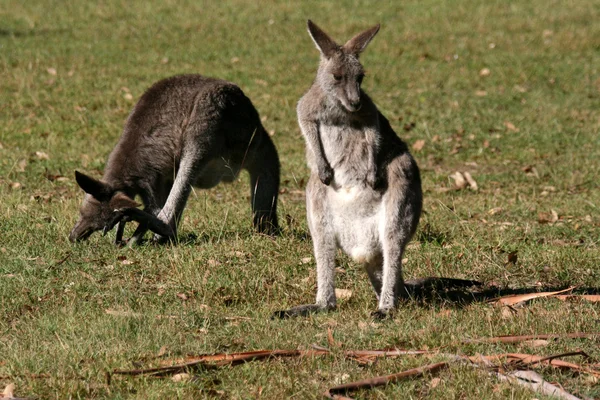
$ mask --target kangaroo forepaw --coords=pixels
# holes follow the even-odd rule
[[[124,210],[114,210],[111,218],[106,224],[103,229],[103,236],[112,230],[115,226],[115,225],[119,224],[117,235],[117,240],[121,241],[125,224],[125,223],[131,221],[130,217],[127,214]]]
[[[287,310],[283,310],[277,311],[272,314],[271,319],[285,319],[295,317],[305,317],[311,314],[329,310],[329,308],[320,306],[316,304],[311,304],[307,305],[302,305],[291,308]]]

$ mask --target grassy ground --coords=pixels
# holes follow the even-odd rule
[[[599,331],[600,311],[596,303],[538,300],[514,312],[482,302],[459,304],[441,294],[430,302],[407,302],[393,319],[374,323],[369,315],[377,306],[365,272],[340,255],[338,286],[353,292],[334,312],[303,319],[270,321],[271,311],[313,300],[316,285],[311,245],[306,226],[303,187],[308,175],[303,144],[295,118],[295,103],[312,82],[319,56],[304,27],[310,17],[341,41],[379,21],[383,27],[362,58],[369,74],[363,85],[398,132],[411,146],[421,139],[422,148],[413,152],[422,170],[425,205],[420,229],[406,254],[405,275],[411,277],[439,276],[477,279],[501,288],[566,287],[600,289],[600,190],[597,185],[600,174],[600,5],[593,1],[406,1],[368,6],[366,2],[125,1],[77,2],[4,0],[0,6],[0,386],[15,382],[15,395],[43,398],[191,398],[217,396],[232,398],[319,398],[324,389],[337,383],[398,371],[435,361],[416,357],[382,361],[365,368],[335,352],[331,357],[262,362],[201,373],[192,381],[175,383],[168,379],[114,377],[108,385],[104,373],[157,355],[164,345],[168,356],[274,348],[289,349],[328,346],[327,328],[345,349],[437,348],[462,354],[524,352],[544,355],[579,349],[599,358],[598,340],[557,340],[544,346],[456,344],[462,339],[500,335]],[[71,245],[66,237],[77,217],[82,194],[72,176],[76,168],[98,177],[135,100],[157,79],[180,73],[200,73],[237,82],[254,102],[278,148],[282,164],[282,193],[279,206],[283,235],[274,240],[251,233],[247,179],[193,194],[182,222],[179,246],[116,249],[109,238],[96,234],[86,243]],[[428,377],[357,394],[364,398],[544,398],[487,377],[483,372],[457,366],[441,373],[438,385]],[[578,396],[600,397],[600,386],[587,376],[545,368],[537,371]],[[480,189],[455,191],[449,175],[456,171],[471,172]],[[516,263],[507,261],[516,252]]]

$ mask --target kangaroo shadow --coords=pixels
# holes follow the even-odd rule
[[[439,277],[428,277],[426,278],[418,278],[406,280],[405,285],[409,300],[413,301],[422,306],[429,306],[441,303],[457,308],[462,308],[471,304],[476,303],[486,302],[499,297],[532,293],[560,291],[569,287],[567,286],[559,286],[511,288],[502,288],[494,286],[488,286],[483,283],[478,281]],[[600,294],[600,288],[583,288],[575,288],[568,294]]]

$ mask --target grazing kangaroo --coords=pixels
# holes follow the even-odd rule
[[[409,153],[406,144],[398,138],[387,120],[378,110],[373,102],[361,88],[364,72],[358,57],[379,30],[378,25],[357,35],[341,47],[309,19],[308,31],[321,54],[319,67],[313,85],[300,100],[297,107],[298,121],[307,145],[307,158],[311,173],[306,190],[308,224],[312,238],[317,269],[317,288],[316,304],[298,306],[275,314],[281,318],[307,314],[314,311],[335,309],[336,305],[335,284],[335,258],[338,247],[358,262],[364,264],[378,299],[378,309],[373,315],[384,318],[397,305],[398,299],[406,294],[401,268],[403,251],[418,226],[422,205],[421,176],[415,161]]]
[[[273,143],[261,123],[258,112],[239,87],[226,81],[195,75],[181,75],[158,81],[144,93],[128,118],[121,138],[109,157],[102,180],[97,180],[76,171],[76,181],[86,193],[80,212],[81,216],[70,233],[69,240],[76,241],[87,239],[93,232],[104,229],[105,233],[117,224],[117,244],[121,241],[125,223],[132,220],[137,221],[139,225],[130,240],[131,244],[138,243],[149,229],[155,233],[155,240],[176,239],[177,227],[192,187],[210,188],[222,181],[232,182],[243,168],[250,173],[253,222],[259,232],[274,234],[278,229],[276,212],[280,173],[279,159]],[[137,194],[146,207],[141,211],[134,199]]]

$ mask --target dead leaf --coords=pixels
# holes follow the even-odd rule
[[[9,398],[9,399],[14,397],[14,390],[15,386],[14,383],[9,383],[5,388],[3,392],[2,398]]]
[[[55,68],[51,67],[49,68],[47,68],[47,73],[53,76],[56,76],[57,74],[57,70]]]
[[[478,90],[475,92],[475,96],[479,97],[483,97],[487,96],[487,91],[483,90]]]
[[[538,223],[543,224],[547,223],[552,224],[556,223],[559,219],[558,213],[554,210],[552,209],[550,213],[546,213],[542,212],[538,213]]]
[[[500,213],[504,210],[503,209],[502,207],[496,207],[489,210],[488,209],[488,214],[491,215],[495,215]]]
[[[454,180],[454,184],[457,189],[464,189],[467,185],[468,184],[463,174],[462,173],[458,171],[448,176]]]
[[[188,300],[188,296],[184,293],[177,293],[176,296],[182,300],[184,301]]]
[[[539,175],[537,169],[533,166],[529,165],[522,168],[522,171],[528,176],[533,176],[537,178],[539,178]]]
[[[469,172],[464,172],[463,175],[467,182],[468,182],[470,189],[477,191],[478,189],[478,187],[476,181],[474,180]]]
[[[531,347],[535,347],[534,348],[547,346],[549,343],[549,341],[548,340],[540,339],[532,339],[534,340],[530,340],[523,342],[523,343]]]
[[[509,306],[513,306],[517,304],[526,302],[533,299],[545,297],[550,297],[562,293],[569,291],[573,291],[574,287],[570,287],[563,290],[551,292],[545,292],[529,293],[517,295],[511,295],[498,298],[488,301],[493,304],[500,304]]]
[[[431,388],[435,388],[440,384],[441,380],[439,377],[435,377],[430,381],[429,385]]]
[[[301,259],[301,264],[307,264],[311,262],[312,261],[312,257],[306,257]]]
[[[479,75],[482,77],[486,77],[490,75],[491,73],[490,69],[488,68],[484,68],[479,71]]]
[[[336,298],[340,300],[347,300],[351,298],[353,293],[351,290],[345,289],[340,289],[336,288],[335,291]]]
[[[18,161],[15,170],[18,172],[24,172],[27,165],[28,165],[28,161],[26,159],[22,159]]]
[[[157,357],[163,357],[167,352],[167,346],[165,345],[163,345],[159,350],[157,354]]]
[[[425,140],[421,139],[417,140],[416,140],[412,146],[412,149],[416,151],[418,151],[422,150],[425,144]]]
[[[331,327],[328,327],[327,330],[327,335],[328,343],[330,347],[340,347],[341,345],[340,343],[336,342],[333,335],[333,331]]]
[[[37,151],[36,150],[35,155],[38,160],[49,160],[49,157],[47,153],[41,151]]]
[[[504,126],[509,130],[515,132],[519,132],[519,129],[512,123],[508,121],[504,121]]]
[[[527,90],[524,86],[520,85],[519,86],[518,84],[514,86],[514,90],[520,93],[524,93],[528,91]]]
[[[191,375],[187,373],[179,373],[174,375],[173,375],[171,379],[174,382],[183,382],[188,381],[191,377]]]
[[[511,264],[515,265],[517,263],[518,259],[518,252],[516,251],[511,251],[513,252],[509,252],[507,258],[507,262],[505,265]]]

